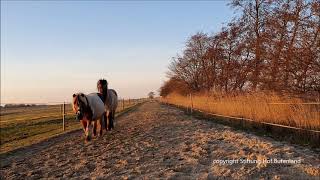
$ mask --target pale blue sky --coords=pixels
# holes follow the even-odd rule
[[[105,78],[109,81],[110,87],[116,89],[121,97],[128,98],[145,97],[149,91],[157,91],[166,78],[167,67],[172,57],[181,52],[188,37],[199,31],[210,33],[216,32],[230,21],[234,15],[232,9],[227,5],[230,1],[176,1],[172,2],[168,1],[74,1],[1,1],[1,103],[20,103],[69,101],[72,94],[80,91],[85,93],[96,92],[96,81],[100,78]]]

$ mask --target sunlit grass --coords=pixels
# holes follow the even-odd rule
[[[272,123],[307,129],[320,130],[320,105],[310,104],[303,104],[304,102],[300,99],[287,96],[281,97],[275,94],[269,93],[256,93],[252,94],[232,95],[213,95],[203,94],[193,95],[191,102],[191,97],[179,95],[180,94],[171,94],[161,100],[169,103],[186,107],[191,107],[191,103],[194,108],[207,112],[230,116],[247,118],[255,121]]]
[[[70,104],[66,104],[65,131],[63,131],[62,116],[62,112],[61,105],[35,106],[29,107],[25,107],[5,108],[1,109],[0,128],[0,154],[22,147],[36,143],[54,136],[82,128],[79,122],[75,120],[75,117]],[[118,102],[117,114],[125,111],[131,107],[144,100],[129,100],[122,101],[122,100]]]

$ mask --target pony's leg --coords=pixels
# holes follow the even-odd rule
[[[114,111],[113,109],[113,129],[114,127],[115,126],[116,126],[115,116],[116,112],[116,108]]]
[[[83,129],[84,133],[86,133],[87,121],[85,120],[81,120],[81,122]]]
[[[99,130],[99,136],[102,136],[102,131],[103,127],[102,124],[102,120],[103,116],[98,120],[99,122],[100,127]]]
[[[90,120],[87,124],[86,131],[86,141],[90,141],[91,139],[91,132],[90,134],[91,130],[90,132],[91,126],[91,124]]]
[[[93,136],[95,137],[97,134],[97,121],[93,121]]]
[[[115,118],[116,110],[115,108],[113,115],[114,113],[113,118],[113,124],[115,127],[116,123]]]
[[[104,122],[105,130],[108,131],[108,113],[110,112],[106,111],[103,116],[104,116],[103,119],[104,117]]]
[[[111,112],[110,125],[110,129],[114,129],[114,118],[115,114],[113,110]]]
[[[112,116],[112,114],[110,110],[108,110],[107,113],[107,122],[106,120],[107,124],[106,122],[107,126],[107,129],[108,131],[111,130],[111,123],[110,123]]]

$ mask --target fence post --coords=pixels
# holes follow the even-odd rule
[[[190,113],[191,111],[191,92],[188,96],[189,99],[189,103],[187,103],[187,112]]]
[[[63,104],[61,104],[60,109],[60,114],[62,114]]]
[[[193,100],[193,95],[191,93],[192,106],[192,111],[194,107]]]
[[[191,104],[190,109],[191,115],[193,112],[193,105],[192,92],[190,95]]]
[[[63,102],[62,109],[63,123],[63,131],[65,131],[65,102]]]
[[[122,110],[124,110],[124,97],[122,100]]]

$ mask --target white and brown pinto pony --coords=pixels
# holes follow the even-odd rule
[[[102,133],[102,119],[104,115],[105,111],[105,109],[104,104],[100,98],[97,93],[93,93],[86,95],[82,93],[76,93],[78,94],[73,94],[73,99],[72,104],[73,110],[76,114],[76,119],[80,121],[83,127],[83,129],[85,133],[85,140],[88,141],[91,139],[92,124],[93,122],[93,135],[96,136],[97,128],[97,124],[99,121],[100,127],[99,134],[101,137]]]

